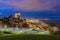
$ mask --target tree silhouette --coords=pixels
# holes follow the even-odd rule
[[[23,23],[22,27],[25,28],[29,28],[29,25],[27,23]]]
[[[48,24],[48,26],[52,28],[54,25],[55,27],[55,23],[51,22],[46,23]]]

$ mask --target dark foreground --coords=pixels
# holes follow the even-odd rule
[[[13,35],[4,37],[0,37],[0,40],[60,40],[60,35],[36,35],[32,34],[28,35],[27,33],[27,35],[25,34],[23,35]]]

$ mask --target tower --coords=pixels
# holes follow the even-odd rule
[[[19,22],[21,18],[21,13],[20,15],[19,11],[17,11],[14,16],[15,27],[19,27]]]
[[[21,14],[17,11],[15,14],[15,18],[18,19],[22,18],[21,17]]]

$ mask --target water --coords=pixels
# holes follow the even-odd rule
[[[60,22],[60,19],[56,20],[40,20],[43,21],[44,23],[51,22],[56,23]]]

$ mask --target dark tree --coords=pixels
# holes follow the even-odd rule
[[[55,26],[55,23],[51,22],[46,23],[51,27]]]
[[[25,28],[29,28],[29,25],[27,23],[23,23],[22,27]]]

